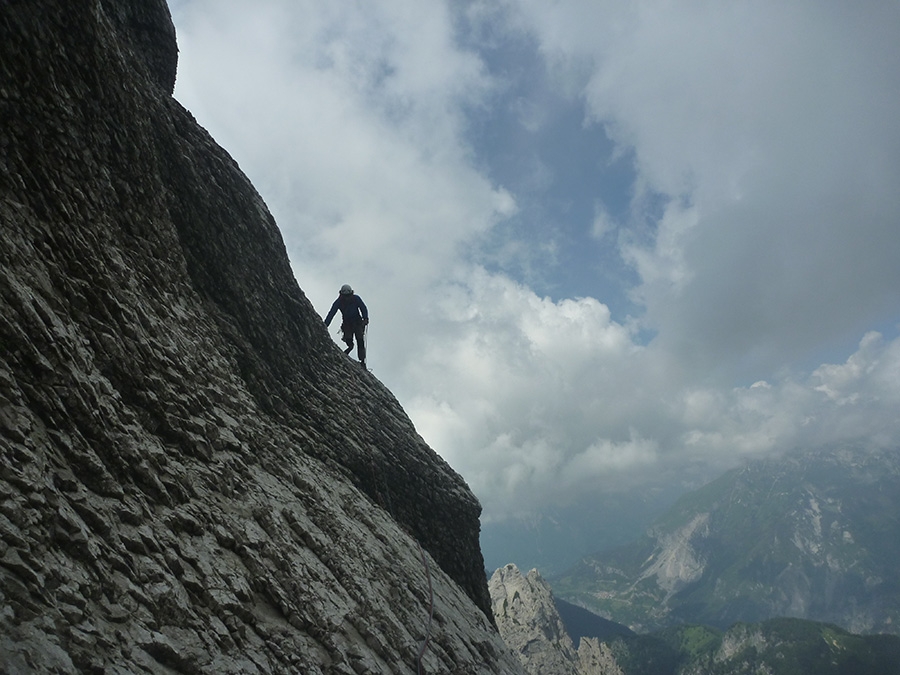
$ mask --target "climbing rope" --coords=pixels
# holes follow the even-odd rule
[[[416,662],[418,675],[422,675],[422,661],[430,641],[434,610],[434,597],[430,566],[424,550],[417,538],[407,531],[410,536],[416,541],[421,561],[425,570],[428,586],[429,608],[429,615],[424,638],[418,651]],[[374,460],[370,458],[370,463],[373,479],[373,485],[377,499],[396,522],[396,518],[394,514],[386,479],[382,473],[382,483],[384,487],[384,491],[379,490],[377,476],[377,471]]]
[[[429,617],[425,636],[417,656],[417,674],[421,675],[421,662],[430,640],[430,636],[433,617],[434,606],[433,591],[429,565],[423,549],[421,545],[417,540],[420,556],[425,568],[428,583],[429,599]]]

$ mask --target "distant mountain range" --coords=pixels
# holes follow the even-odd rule
[[[650,634],[637,635],[625,627],[603,619],[554,598],[549,585],[535,569],[523,575],[514,564],[496,570],[489,583],[493,609],[501,635],[530,675],[900,675],[900,635],[854,635],[833,625],[798,619],[772,619],[756,624],[739,623],[724,631],[697,625],[681,625]]]
[[[700,489],[683,497],[636,542],[607,552],[588,556],[566,573],[550,581],[556,595],[641,633],[692,622],[725,630],[737,622],[759,622],[775,617],[791,617],[833,623],[855,633],[900,633],[900,453],[842,448],[812,452],[795,452],[781,458],[756,461],[728,473]]]

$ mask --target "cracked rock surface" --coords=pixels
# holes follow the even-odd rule
[[[415,673],[522,673],[495,630],[478,538],[480,506],[462,479],[424,443],[389,390],[341,354],[294,279],[279,232],[264,203],[231,158],[172,97],[177,51],[168,8],[162,0],[10,0],[0,10],[0,616],[0,663],[2,672],[215,673]]]
[[[580,638],[577,648],[569,634],[557,608],[550,586],[535,568],[524,574],[513,564],[508,564],[494,572],[489,582],[494,614],[501,635],[511,650],[517,655],[522,666],[531,675],[623,675],[609,646],[595,638]]]
[[[513,563],[494,571],[489,583],[494,612],[501,634],[508,645],[518,656],[523,665],[529,673],[547,675],[575,675],[581,672],[577,668],[578,654],[557,610],[549,586],[535,569],[523,575]]]

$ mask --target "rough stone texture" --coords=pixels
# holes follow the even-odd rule
[[[596,638],[589,638],[585,637],[580,640],[578,651],[578,673],[582,675],[626,675],[625,671],[618,665],[617,660],[609,644],[602,642]]]
[[[261,199],[234,162],[171,96],[177,51],[169,13],[162,0],[7,0],[0,2],[0,469],[0,662],[5,672],[414,673],[425,635],[421,672],[522,672],[494,630],[478,539],[480,506],[461,478],[424,443],[392,395],[370,374],[342,355],[293,278],[280,234]]]
[[[494,571],[489,583],[493,609],[500,633],[508,646],[516,653],[527,672],[536,675],[603,675],[617,672],[617,666],[606,645],[600,645],[596,639],[582,639],[577,651],[563,623],[555,604],[549,585],[534,568],[524,576],[513,563]]]
[[[150,79],[167,93],[173,94],[176,76],[178,51],[175,36],[175,29],[165,0],[146,0],[126,2],[119,0],[101,0],[102,11],[111,19],[116,30],[118,42],[127,45],[132,56],[140,59]]]
[[[657,586],[665,592],[668,599],[689,584],[701,578],[706,566],[706,562],[693,547],[693,542],[697,539],[709,536],[709,513],[700,513],[683,526],[672,532],[661,532],[658,537],[659,553],[647,564],[637,582],[653,578]]]

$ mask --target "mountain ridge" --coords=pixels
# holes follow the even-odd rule
[[[576,625],[564,619],[563,605],[536,569],[523,575],[514,564],[495,570],[489,585],[500,632],[527,671],[535,675],[732,675],[765,673],[773,675],[894,675],[900,672],[900,635],[855,635],[832,624],[789,618],[775,618],[756,623],[738,622],[724,630],[699,625],[683,624],[646,634],[636,634],[624,627],[598,618],[580,617]],[[575,650],[574,631],[581,631]]]
[[[644,633],[678,623],[703,623],[723,629],[738,621],[759,621],[780,615],[834,623],[852,632],[897,632],[900,625],[900,585],[895,564],[900,552],[900,464],[896,453],[844,447],[791,453],[782,458],[756,461],[730,472],[681,499],[640,538],[626,547],[589,557],[552,583],[559,596]]]
[[[418,660],[431,671],[520,672],[494,628],[478,536],[480,505],[460,476],[423,441],[394,397],[377,379],[343,356],[294,279],[280,233],[265,204],[236,163],[172,96],[178,51],[167,6],[160,0],[37,1],[5,3],[0,22],[0,203],[0,341],[0,654],[9,672],[119,670],[135,672],[414,672]]]

